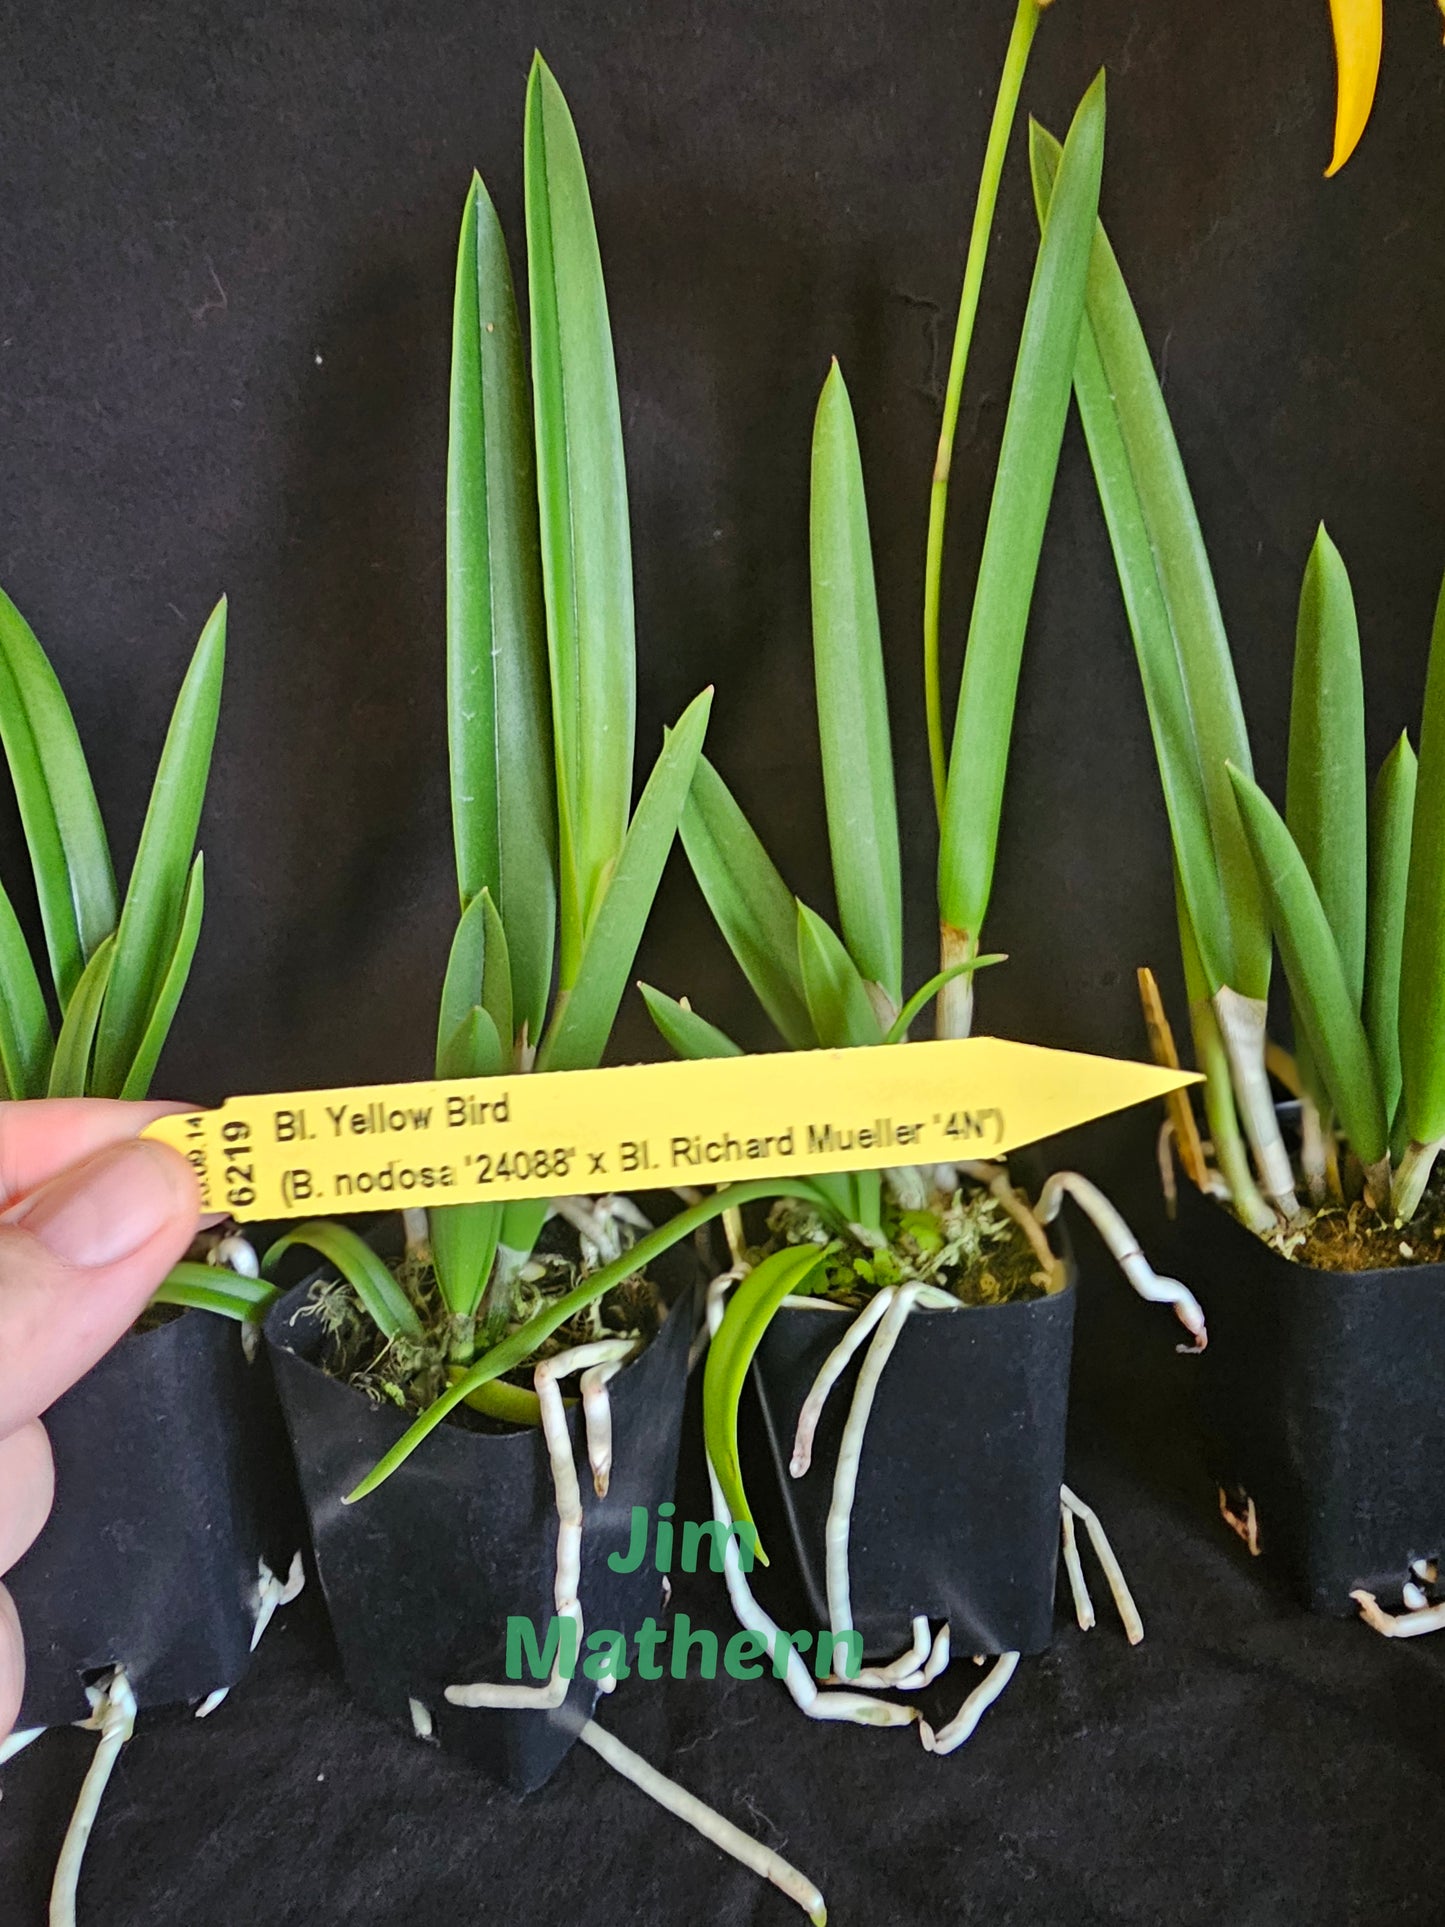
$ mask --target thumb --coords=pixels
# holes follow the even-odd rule
[[[0,1217],[0,1438],[45,1410],[124,1334],[172,1265],[184,1254],[198,1227],[199,1194],[191,1168],[177,1152],[155,1141],[135,1139],[111,1146],[50,1180]]]

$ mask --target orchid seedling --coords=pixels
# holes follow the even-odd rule
[[[219,602],[204,626],[174,706],[126,892],[119,896],[109,844],[73,715],[51,664],[19,608],[0,590],[0,730],[29,856],[48,969],[47,990],[9,895],[0,889],[0,1096],[11,1099],[92,1096],[136,1100],[146,1096],[185,989],[200,933],[204,902],[204,861],[195,845],[217,726],[225,653],[226,603]],[[203,1308],[254,1324],[275,1294],[246,1271],[250,1251],[237,1246],[229,1253],[243,1269],[188,1263],[176,1265],[156,1293],[154,1303]]]
[[[674,724],[632,809],[636,672],[631,551],[619,396],[598,240],[576,128],[557,82],[538,56],[526,92],[524,170],[530,383],[502,225],[482,181],[474,176],[464,207],[455,284],[446,501],[446,659],[452,818],[460,912],[442,987],[434,1064],[438,1078],[482,1078],[592,1068],[601,1061],[698,763],[712,695],[705,689]],[[351,1294],[339,1317],[361,1332],[369,1385],[417,1416],[346,1501],[363,1501],[463,1402],[495,1422],[541,1428],[556,1498],[555,1612],[581,1632],[582,1502],[560,1383],[577,1373],[594,1491],[605,1493],[612,1449],[607,1381],[647,1338],[622,1293],[615,1322],[602,1323],[613,1287],[636,1286],[653,1262],[727,1207],[789,1187],[760,1180],[692,1205],[655,1230],[629,1200],[577,1198],[570,1152],[539,1145],[525,1174],[557,1180],[553,1197],[503,1205],[480,1199],[429,1210],[400,1268],[388,1264],[349,1226],[317,1220],[293,1228],[266,1253],[267,1272],[292,1246],[309,1246],[337,1269]],[[588,1721],[580,1737],[618,1771],[824,1919],[821,1897],[807,1880]],[[565,1679],[536,1688],[473,1680],[445,1688],[453,1705],[552,1711],[566,1695]],[[538,1245],[554,1214],[577,1230],[578,1262]],[[797,1194],[828,1209],[811,1184],[797,1182]],[[334,1288],[321,1287],[318,1309],[335,1303]]]
[[[712,692],[699,694],[670,730],[634,811],[631,807],[636,673],[631,553],[620,404],[599,247],[576,129],[557,81],[538,57],[528,81],[523,168],[532,361],[529,383],[503,228],[483,182],[474,176],[463,211],[455,287],[446,497],[446,660],[452,820],[461,911],[442,984],[435,1063],[438,1078],[590,1069],[603,1055],[700,755]],[[505,1380],[562,1329],[725,1206],[712,1198],[652,1232],[625,1200],[582,1202],[565,1188],[574,1171],[566,1151],[537,1147],[534,1169],[559,1181],[553,1199],[453,1204],[428,1212],[429,1265],[411,1265],[410,1287],[347,1225],[309,1221],[286,1233],[265,1257],[267,1271],[295,1244],[313,1248],[341,1271],[381,1346],[420,1353],[442,1391],[402,1402],[421,1407],[415,1424],[350,1497],[362,1500],[462,1401],[503,1421],[540,1423],[535,1395]],[[587,1249],[580,1267],[536,1259],[538,1237],[554,1212],[581,1224]]]
[[[1024,0],[1015,17],[979,187],[933,476],[925,564],[924,665],[930,763],[939,825],[939,971],[909,996],[903,985],[903,913],[894,765],[862,466],[852,407],[836,361],[825,379],[813,429],[810,512],[813,651],[825,805],[839,928],[792,894],[716,768],[701,757],[680,827],[685,851],[716,922],[763,1009],[787,1045],[801,1050],[901,1043],[927,1003],[937,999],[937,1034],[960,1039],[971,1031],[974,973],[1003,959],[983,952],[980,938],[992,889],[1007,760],[1026,628],[1069,401],[1102,173],[1105,109],[1102,73],[1084,96],[1071,127],[1025,310],[974,598],[951,742],[946,745],[939,661],[943,534],[954,439],[1001,173],[1039,7]],[[1181,1286],[1155,1278],[1119,1215],[1085,1181],[1060,1173],[1033,1208],[1000,1166],[977,1162],[968,1123],[959,1122],[954,1164],[815,1178],[830,1211],[789,1202],[770,1214],[770,1248],[746,1249],[739,1220],[731,1221],[737,1289],[715,1318],[704,1383],[704,1433],[720,1523],[752,1524],[737,1444],[742,1386],[770,1319],[784,1303],[822,1296],[864,1306],[826,1363],[802,1411],[791,1474],[805,1475],[818,1414],[845,1367],[867,1342],[835,1471],[827,1557],[830,1624],[835,1633],[852,1629],[847,1547],[853,1496],[872,1394],[908,1317],[1061,1290],[1066,1277],[1042,1227],[1071,1189],[1135,1280],[1173,1304],[1200,1338],[1198,1307]],[[680,1056],[734,1054],[738,1046],[685,1002],[643,986],[654,1022]],[[915,1625],[915,1649],[874,1676],[915,1689],[947,1662],[947,1628],[935,1638],[925,1621]],[[1010,1676],[1018,1655],[1006,1656],[953,1722],[937,1734],[919,1724],[926,1747],[943,1753],[962,1741]],[[789,1671],[784,1677],[808,1715],[893,1724],[897,1706],[876,1700],[841,1710]],[[729,1584],[739,1615],[758,1613],[738,1572]],[[1074,1516],[1096,1519],[1060,1495],[1071,1543]]]
[[[1403,735],[1368,783],[1359,627],[1344,558],[1321,526],[1304,570],[1297,621],[1285,807],[1281,814],[1254,779],[1244,716],[1207,553],[1162,392],[1116,257],[1101,226],[1096,234],[1074,383],[1143,682],[1170,825],[1183,965],[1218,1182],[1244,1223],[1292,1251],[1304,1240],[1301,1190],[1314,1210],[1361,1198],[1381,1222],[1407,1223],[1416,1213],[1445,1134],[1445,601],[1437,612],[1417,758]],[[1292,1064],[1266,1043],[1266,999],[1275,944],[1289,982],[1296,1046]],[[1274,1068],[1294,1082],[1303,1105],[1298,1172],[1279,1125],[1268,1073]],[[1032,154],[1039,209],[1057,192],[1060,149],[1036,129]]]
[[[29,624],[10,598],[0,590],[0,731],[29,857],[50,982],[44,984],[10,895],[0,885],[0,1097],[10,1100],[91,1096],[134,1100],[146,1097],[190,974],[204,914],[204,862],[195,846],[216,734],[225,657],[226,605],[223,598],[205,623],[174,705],[127,887],[122,898],[87,761],[62,686]],[[94,1709],[89,1725],[101,1735],[65,1837],[52,1885],[50,1918],[56,1927],[72,1927],[84,1847],[118,1754],[132,1733],[137,1705],[123,1665],[87,1689]],[[153,1293],[153,1305],[202,1309],[238,1320],[251,1338],[275,1293],[255,1276],[255,1254],[243,1238],[229,1237],[212,1246],[210,1263],[180,1262]],[[257,1612],[300,1591],[300,1559],[284,1583],[261,1566]],[[11,1737],[5,1756],[45,1730],[34,1727]]]

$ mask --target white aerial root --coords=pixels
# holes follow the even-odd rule
[[[599,1197],[564,1196],[551,1201],[553,1210],[578,1232],[584,1269],[595,1270],[620,1258],[632,1242],[629,1232],[638,1231],[645,1233],[653,1228],[651,1222],[630,1197],[619,1193]]]
[[[606,1497],[610,1482],[613,1440],[610,1400],[605,1387],[622,1368],[623,1359],[615,1359],[610,1362],[593,1366],[582,1373],[579,1383],[588,1455],[596,1497]]]
[[[795,1704],[807,1717],[822,1720],[846,1720],[873,1726],[911,1725],[917,1718],[915,1710],[853,1691],[820,1689],[794,1646],[754,1597],[742,1569],[736,1533],[710,1455],[705,1454],[715,1522],[723,1529],[724,1575],[731,1605],[740,1625],[762,1637],[776,1673],[780,1648],[786,1652],[782,1678]],[[708,1336],[715,1335],[723,1315],[723,1298],[733,1277],[728,1273],[710,1282],[705,1303]]]
[[[50,1898],[49,1927],[75,1927],[77,1889],[83,1858],[107,1783],[120,1752],[133,1733],[137,1709],[136,1701],[123,1668],[118,1668],[99,1686],[86,1688],[92,1704],[91,1717],[81,1725],[100,1734],[99,1743],[84,1780],[57,1862]]]
[[[580,1729],[580,1738],[619,1774],[753,1872],[770,1881],[805,1912],[816,1927],[825,1927],[828,1911],[818,1888],[779,1854],[756,1841],[694,1795],[671,1780],[590,1719]]]
[[[1359,1606],[1362,1620],[1376,1632],[1387,1638],[1406,1638],[1426,1635],[1445,1628],[1445,1603],[1419,1606],[1400,1614],[1392,1614],[1378,1605],[1375,1595],[1361,1588],[1352,1592],[1351,1597]]]
[[[1157,1275],[1140,1248],[1136,1238],[1115,1206],[1098,1188],[1080,1174],[1066,1171],[1053,1174],[1044,1184],[1035,1212],[1041,1223],[1049,1224],[1057,1217],[1065,1192],[1072,1196],[1090,1218],[1135,1292],[1148,1302],[1169,1304],[1195,1342],[1184,1351],[1202,1351],[1207,1344],[1207,1330],[1203,1311],[1194,1295],[1179,1281]]]
[[[232,1232],[218,1240],[207,1253],[207,1262],[213,1266],[230,1269],[237,1274],[253,1280],[260,1277],[260,1260],[255,1248],[245,1236],[238,1232]]]
[[[16,1729],[6,1738],[0,1741],[0,1765],[4,1764],[40,1737],[48,1728],[41,1726],[25,1729]]]
[[[539,1363],[533,1374],[553,1480],[558,1521],[554,1606],[556,1618],[572,1622],[579,1652],[583,1634],[583,1617],[579,1598],[583,1512],[559,1379],[573,1372],[621,1361],[634,1349],[635,1340],[620,1338],[587,1342]],[[555,1710],[566,1700],[570,1682],[562,1673],[563,1645],[560,1636],[551,1676],[544,1686],[479,1682],[445,1687],[448,1703],[471,1708]],[[599,1401],[606,1403],[605,1387],[595,1389],[592,1414],[585,1414],[589,1437],[589,1458],[598,1447],[594,1435]]]
[[[796,1479],[804,1476],[810,1467],[813,1441],[828,1395],[860,1346],[887,1310],[892,1294],[888,1289],[875,1294],[848,1327],[843,1336],[825,1361],[805,1400],[798,1419],[789,1473]]]
[[[1137,1645],[1144,1637],[1143,1622],[1118,1560],[1097,1514],[1065,1485],[1059,1489],[1065,1518],[1071,1514],[1083,1524],[1105,1576],[1130,1645]],[[1065,1536],[1066,1545],[1070,1536],[1066,1527]]]
[[[1261,1549],[1256,1508],[1252,1497],[1245,1496],[1243,1513],[1233,1511],[1226,1490],[1221,1486],[1218,1490],[1220,1516],[1227,1525],[1243,1542],[1252,1556],[1259,1556]]]
[[[254,1654],[277,1609],[293,1602],[304,1588],[305,1576],[302,1555],[299,1549],[294,1553],[285,1580],[274,1575],[263,1557],[259,1562],[259,1575],[253,1608],[254,1623],[248,1651]],[[231,1688],[221,1687],[209,1694],[195,1709],[194,1718],[205,1719],[227,1699]]]
[[[849,1571],[849,1535],[862,1447],[878,1383],[907,1318],[919,1301],[934,1309],[962,1309],[958,1300],[940,1290],[911,1283],[896,1289],[889,1287],[876,1295],[889,1301],[860,1368],[838,1452],[832,1495],[825,1531],[825,1573],[830,1627],[839,1632],[853,1628]]]
[[[299,1548],[293,1555],[285,1580],[272,1573],[265,1560],[261,1560],[256,1602],[256,1616],[249,1649],[254,1654],[277,1609],[291,1603],[302,1593],[306,1581],[302,1556]]]
[[[1074,1515],[1066,1504],[1061,1504],[1062,1550],[1067,1575],[1073,1600],[1077,1623],[1082,1631],[1093,1630],[1097,1622],[1086,1582],[1078,1549]]]
[[[1020,1656],[1016,1651],[1000,1655],[982,1682],[969,1693],[955,1717],[936,1732],[926,1721],[920,1722],[920,1737],[925,1751],[939,1755],[949,1754],[971,1737],[984,1713],[1001,1695],[1016,1671]]]

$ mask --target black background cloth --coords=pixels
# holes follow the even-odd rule
[[[639,768],[699,685],[718,685],[710,746],[795,889],[830,908],[808,651],[806,508],[808,429],[830,353],[842,358],[861,428],[900,765],[912,979],[930,969],[932,844],[916,644],[928,475],[972,195],[1012,7],[1003,0],[800,0],[800,4],[279,4],[6,9],[0,81],[0,579],[34,623],[70,694],[124,869],[176,683],[214,596],[231,594],[229,678],[205,827],[208,908],[195,974],[158,1087],[189,1097],[424,1074],[454,907],[442,714],[442,506],[451,271],[469,169],[483,170],[520,254],[520,126],[527,59],[541,46],[573,104],[592,178],[617,343],[631,488],[639,617]],[[930,1762],[908,1737],[809,1726],[765,1683],[628,1685],[604,1715],[621,1733],[811,1871],[843,1920],[1338,1921],[1440,1907],[1440,1657],[1299,1615],[1213,1522],[1163,1322],[1086,1283],[1081,1307],[1076,1481],[1111,1526],[1150,1624],[1134,1654],[1109,1620],[1030,1665],[962,1754]],[[1324,0],[1058,1],[1042,21],[1024,102],[1058,132],[1097,65],[1110,69],[1104,211],[1154,346],[1210,544],[1262,779],[1280,794],[1295,597],[1314,524],[1323,516],[1351,565],[1361,612],[1373,758],[1418,714],[1445,498],[1445,57],[1427,0],[1396,0],[1375,119],[1345,174],[1324,184],[1334,89]],[[790,1910],[584,1756],[525,1807],[345,1707],[315,1595],[272,1630],[252,1680],[208,1723],[153,1717],[118,1769],[86,1875],[90,1918],[116,1922],[787,1919]],[[1166,830],[1132,655],[1084,449],[1070,427],[1030,631],[988,944],[1011,959],[979,981],[982,1025],[1039,1042],[1139,1053],[1133,966],[1147,960],[1178,990]],[[954,675],[1035,234],[1020,136],[1011,154],[956,459],[944,643]],[[59,1735],[0,1775],[0,1913],[36,1920],[89,1739]],[[675,862],[639,970],[754,1045],[766,1041],[742,984]],[[1147,1190],[1152,1115],[1092,1129],[1070,1152],[1131,1202]],[[4,881],[31,916],[14,819],[0,804]],[[617,1056],[655,1054],[635,1004],[618,1030]],[[708,1582],[688,1609],[726,1623]]]

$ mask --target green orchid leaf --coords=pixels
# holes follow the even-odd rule
[[[0,1070],[3,1074],[2,1097],[21,1099],[44,1095],[55,1045],[44,996],[22,928],[7,894],[0,886]]]
[[[1387,1115],[1394,1117],[1399,1106],[1402,1084],[1400,1048],[1400,976],[1413,820],[1417,786],[1417,759],[1404,732],[1378,772],[1370,807],[1368,869],[1368,926],[1363,1013],[1365,1025],[1380,1078],[1382,1099]]]
[[[1351,585],[1343,559],[1321,524],[1307,563],[1300,596],[1293,678],[1285,820],[1313,881],[1335,939],[1347,984],[1358,1002],[1363,994],[1366,952],[1368,809],[1363,680],[1358,629]]]
[[[212,1312],[245,1323],[259,1324],[280,1295],[276,1288],[265,1281],[249,1279],[224,1267],[191,1262],[182,1262],[173,1267],[149,1302]]]
[[[536,1062],[539,1071],[595,1067],[604,1052],[698,763],[713,695],[709,688],[693,700],[670,732],[646,785],[587,938],[574,984],[560,996]]]
[[[452,938],[439,1006],[436,1055],[438,1065],[461,1024],[481,998],[486,946],[489,922],[484,895],[479,892],[463,910]]]
[[[484,889],[482,895],[486,925],[481,986],[481,1002],[491,1018],[503,1048],[505,1069],[511,1057],[511,1049],[516,1033],[513,997],[513,970],[508,939],[503,918],[493,902],[489,891]]]
[[[92,1088],[97,1095],[115,1095],[123,1088],[141,1049],[172,960],[191,882],[193,854],[210,767],[224,671],[226,605],[223,598],[208,619],[179,692],[160,759],[116,935],[114,959],[96,1042]]]
[[[835,359],[822,391],[815,420],[812,451],[810,530],[812,620],[817,709],[830,849],[841,927],[849,951],[864,977],[881,985],[896,1010],[902,999],[902,896],[897,817],[887,699],[867,511],[856,427],[843,376]]]
[[[504,1048],[490,1014],[478,1004],[467,1013],[437,1057],[437,1077],[444,1079],[498,1076],[505,1067]]]
[[[309,1248],[333,1265],[350,1287],[384,1339],[391,1340],[402,1335],[416,1340],[424,1336],[419,1316],[386,1264],[360,1235],[344,1224],[325,1220],[308,1220],[288,1231],[271,1245],[262,1258],[262,1273],[269,1276],[284,1253],[295,1247]]]
[[[1445,588],[1443,584],[1434,620],[1422,716],[1416,794],[1411,837],[1401,962],[1399,1033],[1405,1115],[1412,1140],[1427,1145],[1445,1136]]]
[[[742,1055],[740,1048],[724,1033],[685,1005],[644,983],[638,986],[659,1033],[680,1058],[694,1061]]]
[[[797,910],[796,941],[799,964],[811,1021],[821,1044],[827,1049],[874,1045],[883,1042],[883,1032],[863,978],[843,944],[827,922],[800,902]]]
[[[738,1437],[739,1406],[746,1375],[769,1323],[785,1299],[804,1290],[822,1264],[827,1251],[816,1246],[786,1248],[768,1255],[744,1277],[736,1287],[707,1353],[703,1393],[703,1423],[707,1452],[732,1521],[740,1525],[753,1523],[742,1476]],[[756,1554],[767,1565],[767,1557],[759,1543]]]
[[[8,762],[35,879],[41,917],[58,1001],[63,1013],[89,959],[116,927],[117,895],[110,854],[86,760],[62,688],[31,629],[9,598],[0,590],[0,739]]]
[[[946,984],[958,978],[1007,960],[1007,953],[989,953],[949,967],[930,977],[904,1004],[897,1017],[882,1040],[890,1045],[906,1039],[909,1027],[922,1010]]]
[[[452,811],[460,901],[466,909],[487,889],[507,928],[514,1000],[534,1042],[541,1032],[550,988],[556,912],[556,832],[545,625],[542,596],[535,468],[522,340],[505,241],[493,203],[475,175],[465,203],[458,253],[454,308],[447,480],[447,693]]]
[[[572,118],[556,80],[538,55],[529,77],[524,130],[524,168],[540,528],[561,828],[561,990],[572,989],[611,874],[621,860],[631,796],[635,703],[634,614],[626,481],[617,382],[601,263],[585,170]]]
[[[528,1361],[548,1337],[628,1277],[645,1270],[657,1258],[723,1212],[764,1198],[801,1197],[831,1215],[826,1201],[808,1181],[758,1179],[729,1186],[683,1211],[641,1239],[617,1260],[584,1277],[572,1290],[554,1299],[451,1384],[347,1496],[345,1503],[356,1503],[377,1489],[452,1411],[478,1389]]]
[[[472,1202],[429,1209],[427,1216],[430,1245],[439,1289],[450,1314],[461,1319],[474,1317],[482,1301],[493,1268],[503,1220],[503,1207],[494,1203]]]
[[[188,980],[200,934],[204,907],[204,856],[198,851],[191,868],[174,947],[155,1002],[147,1020],[145,1031],[119,1095],[125,1099],[141,1099],[146,1096]]]
[[[68,1005],[51,1065],[47,1093],[51,1097],[80,1097],[87,1093],[93,1046],[114,961],[115,939],[107,936],[97,948],[83,972]]]
[[[945,789],[938,871],[939,919],[976,947],[991,892],[1007,760],[1027,621],[1070,398],[1103,162],[1105,111],[1104,77],[1101,71],[1080,102],[1063,151],[1055,190],[1048,207],[1019,345],[971,616]]]
[[[1230,775],[1238,796],[1241,818],[1271,911],[1275,932],[1292,997],[1313,1062],[1347,1139],[1366,1168],[1376,1165],[1388,1152],[1388,1126],[1373,1058],[1333,932],[1304,859],[1279,812],[1253,780],[1231,766]]]
[[[1106,233],[1095,230],[1074,386],[1114,552],[1138,659],[1185,896],[1212,995],[1226,985],[1246,998],[1266,997],[1272,956],[1268,916],[1225,763],[1252,770],[1243,711],[1204,541],[1167,408],[1140,324]],[[1048,209],[1059,165],[1059,144],[1033,124],[1030,148],[1036,203]]]
[[[704,757],[700,759],[680,828],[684,849],[703,895],[727,943],[769,1019],[787,1043],[794,1048],[812,1048],[819,1042],[811,1021],[796,958],[797,904],[720,775]]]

